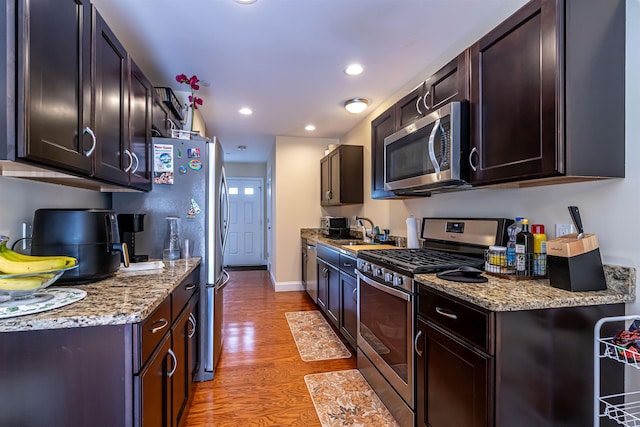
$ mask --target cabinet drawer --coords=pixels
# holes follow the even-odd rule
[[[138,357],[135,359],[137,371],[142,367],[162,339],[171,329],[171,298],[167,297],[161,304],[146,320],[136,326],[137,330],[137,340]]]
[[[490,313],[486,312],[446,295],[432,291],[421,283],[418,288],[418,314],[435,323],[464,340],[490,354],[494,353],[491,348],[492,320]]]
[[[357,265],[356,259],[346,255],[339,254],[339,269],[343,272],[348,274],[355,277],[355,269]]]
[[[334,266],[339,266],[339,259],[340,253],[337,251],[332,249],[327,246],[318,243],[317,248],[317,257],[321,259]]]
[[[171,315],[172,321],[178,318],[180,314],[193,294],[197,291],[199,282],[199,268],[195,270],[172,291],[171,298]]]

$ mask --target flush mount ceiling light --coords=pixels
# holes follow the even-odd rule
[[[305,125],[305,130],[310,132],[316,130],[316,127],[314,125],[310,124],[306,126]]]
[[[364,98],[353,98],[348,100],[344,102],[344,107],[348,112],[356,114],[365,111],[368,106],[369,101]]]
[[[356,76],[362,74],[363,70],[364,70],[362,65],[355,63],[354,64],[350,64],[345,68],[344,72],[348,75],[352,76]]]
[[[250,115],[254,112],[249,108],[247,107],[243,107],[238,110],[240,114],[245,115]]]
[[[240,4],[252,4],[256,2],[258,0],[233,0],[236,2]]]

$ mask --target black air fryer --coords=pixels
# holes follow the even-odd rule
[[[66,271],[56,283],[78,284],[97,281],[112,276],[118,269],[122,258],[125,257],[125,265],[129,264],[126,246],[121,244],[119,234],[117,218],[115,212],[111,210],[93,209],[37,209],[34,215],[31,255],[61,255],[70,256],[78,259],[78,268]]]

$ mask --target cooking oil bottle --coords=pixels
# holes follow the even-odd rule
[[[529,220],[525,218],[520,222],[522,228],[516,237],[516,243],[515,247],[516,255],[516,274],[526,276],[531,276],[533,273],[532,260],[534,249],[534,241],[532,233],[529,230]]]

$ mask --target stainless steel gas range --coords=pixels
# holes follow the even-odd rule
[[[402,427],[415,425],[415,387],[414,352],[415,300],[414,275],[425,273],[434,273],[466,266],[482,269],[484,262],[484,250],[493,245],[505,245],[507,237],[506,228],[512,221],[507,219],[487,219],[423,218],[421,232],[423,247],[419,249],[362,250],[358,252],[356,275],[358,279],[358,368]]]

